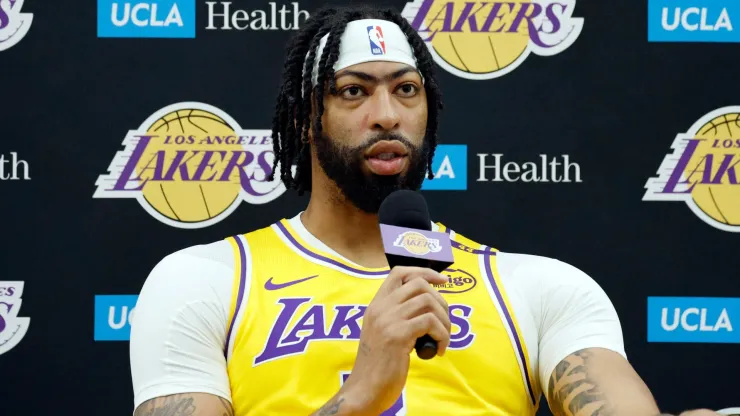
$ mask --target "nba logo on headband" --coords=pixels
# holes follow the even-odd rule
[[[367,32],[371,51],[373,55],[385,55],[386,51],[384,39],[381,27],[378,24],[373,26],[367,26]]]
[[[348,22],[345,29],[340,38],[339,54],[333,66],[334,71],[339,71],[350,66],[366,62],[381,61],[402,63],[417,69],[416,57],[406,35],[398,25],[389,21],[378,19],[362,19]],[[310,52],[306,53],[304,64],[304,74],[310,69],[312,86],[316,86],[318,82],[319,67],[330,33],[326,33],[320,40],[315,53],[315,57],[312,69],[306,66]],[[423,83],[424,79],[423,74],[420,74]],[[302,90],[302,97],[307,92]]]

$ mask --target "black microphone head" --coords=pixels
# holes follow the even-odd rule
[[[379,223],[394,226],[424,230],[431,230],[431,220],[427,204],[423,196],[418,192],[407,190],[399,190],[392,193],[385,198],[381,204],[378,213]]]

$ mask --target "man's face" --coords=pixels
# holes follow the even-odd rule
[[[425,90],[418,72],[405,64],[386,62],[368,62],[343,69],[336,74],[336,95],[328,94],[324,95],[324,112],[322,118],[322,133],[320,137],[313,137],[316,157],[321,167],[329,178],[335,183],[346,199],[365,212],[377,213],[380,204],[388,194],[399,189],[409,189],[418,190],[423,182],[429,148],[425,135],[427,120],[427,104]]]

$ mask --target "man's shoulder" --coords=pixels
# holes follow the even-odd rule
[[[539,255],[500,251],[496,253],[496,261],[499,272],[505,280],[516,282],[530,283],[526,286],[536,287],[538,292],[543,293],[562,289],[577,288],[584,290],[596,289],[598,285],[592,277],[579,268],[567,262],[555,258]]]
[[[189,246],[170,253],[160,260],[159,265],[166,265],[182,269],[186,265],[204,265],[208,264],[224,266],[229,269],[233,269],[235,260],[235,250],[238,250],[239,245],[238,240],[263,233],[271,228],[273,224],[244,233],[231,236],[215,241]]]
[[[440,222],[435,222],[433,228],[434,231],[447,233],[453,241],[474,250],[478,250],[482,249],[484,245],[472,239],[467,237],[446,225]],[[489,248],[494,248],[489,246],[485,246]]]
[[[491,248],[491,251],[495,252],[497,268],[501,276],[507,280],[524,281],[535,281],[547,286],[566,285],[580,285],[593,280],[590,276],[580,269],[569,263],[556,258],[533,254],[516,252],[504,251],[494,246],[478,242],[454,231],[450,231],[442,225],[441,229],[451,234],[454,240],[475,249],[483,247]]]
[[[178,308],[188,304],[208,302],[210,299],[217,303],[227,305],[235,271],[233,249],[227,239],[213,242],[189,246],[166,255],[157,262],[146,277],[139,296],[139,302],[150,304],[165,304]]]
[[[556,274],[566,272],[572,272],[577,269],[572,265],[556,258],[535,254],[505,251],[496,251],[497,260],[508,263],[512,266],[516,267],[516,269],[528,272],[535,271],[547,271]]]
[[[162,258],[157,267],[174,267],[180,269],[184,269],[198,265],[203,265],[207,264],[220,265],[233,269],[234,258],[232,244],[226,239],[216,241],[189,246],[170,253]]]

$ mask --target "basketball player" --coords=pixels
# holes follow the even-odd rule
[[[311,17],[288,46],[282,87],[279,93],[273,126],[276,166],[286,187],[312,192],[305,211],[264,228],[218,242],[191,247],[165,257],[149,275],[138,300],[130,347],[136,416],[307,415],[534,415],[543,394],[555,415],[659,416],[660,412],[650,392],[627,361],[617,314],[607,296],[587,274],[555,259],[491,250],[436,222],[432,229],[448,233],[464,250],[454,249],[455,265],[441,274],[424,268],[396,267],[389,271],[379,231],[377,213],[381,201],[396,189],[419,189],[433,157],[441,99],[430,54],[420,37],[397,12],[352,7],[320,10]],[[478,283],[463,293],[439,294],[433,285],[442,285],[461,270]],[[437,357],[422,361],[412,351],[416,339],[426,333],[438,341]],[[684,415],[716,414],[702,410]]]

